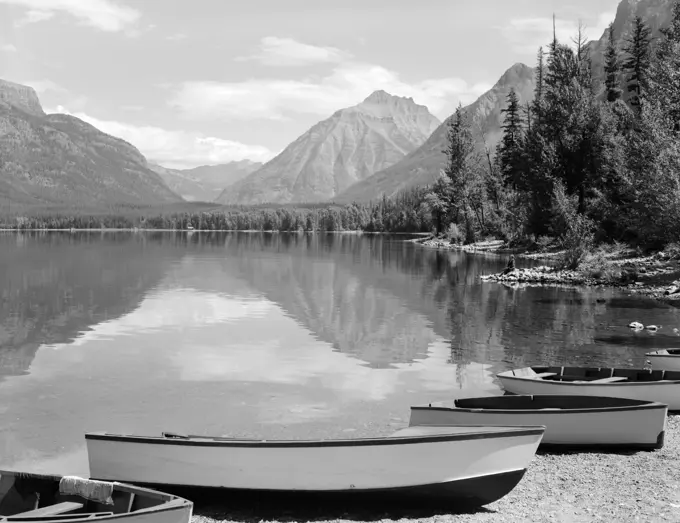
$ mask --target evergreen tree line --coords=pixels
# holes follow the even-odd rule
[[[0,221],[0,227],[22,229],[87,229],[114,228],[129,229],[136,228],[181,230],[191,227],[197,230],[248,230],[294,232],[300,231],[311,232],[358,231],[371,232],[400,232],[407,233],[430,232],[432,228],[432,213],[425,201],[429,188],[415,188],[403,192],[392,198],[386,198],[367,204],[353,204],[345,206],[319,206],[299,207],[287,206],[278,208],[254,207],[242,207],[230,210],[215,210],[203,212],[177,212],[157,215],[143,212],[117,213],[95,216],[87,214],[77,214],[67,215],[60,213],[8,218]]]
[[[577,265],[592,242],[623,241],[655,249],[680,238],[680,2],[674,3],[670,25],[655,39],[642,17],[635,18],[626,37],[618,37],[610,24],[604,59],[603,81],[596,80],[582,28],[569,46],[554,38],[546,50],[539,49],[535,77],[536,83],[533,101],[522,105],[514,89],[509,92],[503,113],[502,138],[495,151],[482,152],[475,144],[471,123],[460,106],[448,124],[447,165],[425,199],[432,210],[434,226],[440,231],[454,223],[463,241],[473,241],[481,235],[492,234],[519,241],[548,235],[559,239],[573,255],[570,265]]]

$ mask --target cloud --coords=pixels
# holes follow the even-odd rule
[[[179,41],[184,40],[189,37],[186,34],[182,33],[175,33],[177,34],[170,35],[166,37],[166,40],[175,41]]]
[[[504,27],[498,27],[506,39],[511,43],[512,49],[516,52],[526,54],[536,54],[542,45],[545,49],[553,39],[553,18],[542,17],[522,18],[511,19]],[[587,39],[592,40],[598,40],[615,16],[614,12],[606,12],[600,14],[591,21],[583,20]],[[578,32],[578,20],[568,20],[557,18],[555,22],[555,31],[558,41],[568,44],[572,44],[572,40]]]
[[[47,91],[62,92],[68,91],[63,87],[48,79],[44,79],[42,80],[23,80],[19,83],[32,87],[39,95]]]
[[[57,106],[56,110],[46,110],[46,112],[69,114],[89,123],[105,133],[124,139],[139,149],[148,159],[161,164],[166,167],[179,169],[190,168],[208,164],[217,164],[248,159],[255,161],[267,161],[274,155],[265,146],[249,145],[238,142],[191,132],[170,130],[151,126],[140,126],[116,121],[102,120],[80,112],[70,112],[62,106]]]
[[[324,47],[311,45],[299,42],[290,38],[280,38],[271,36],[262,38],[260,44],[260,50],[259,54],[245,57],[237,57],[236,61],[256,60],[265,65],[274,66],[300,66],[311,65],[321,63],[332,63],[339,62],[351,58],[350,54],[333,47]]]
[[[31,9],[25,15],[25,16],[17,20],[13,25],[17,28],[30,24],[48,20],[54,16],[54,12],[41,10]],[[0,0],[0,3],[3,3],[2,0]]]
[[[47,20],[51,18],[58,12],[68,13],[82,23],[106,32],[117,32],[125,30],[137,22],[141,15],[139,11],[130,7],[122,5],[112,0],[0,0],[0,4],[4,4],[21,6],[27,9],[26,15],[14,24],[20,26]]]
[[[465,104],[471,103],[491,86],[484,84],[470,85],[462,79],[453,77],[408,82],[401,79],[397,73],[379,65],[350,60],[344,60],[335,64],[326,75],[316,75],[293,80],[273,78],[267,79],[253,79],[237,82],[189,81],[175,89],[169,100],[169,104],[180,111],[186,118],[197,120],[231,119],[235,118],[248,119],[288,120],[292,113],[311,114],[326,118],[341,108],[356,105],[376,90],[382,89],[393,95],[411,97],[418,103],[426,105],[432,113],[443,119],[452,113],[459,101]]]
[[[17,48],[12,44],[3,44],[1,45],[0,46],[0,51],[10,53],[17,52]]]

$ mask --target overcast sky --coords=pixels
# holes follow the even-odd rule
[[[470,103],[492,85],[507,68],[518,61],[534,67],[536,50],[550,40],[552,12],[558,17],[558,36],[565,39],[573,34],[580,17],[586,25],[589,38],[597,39],[615,15],[617,0],[0,0],[0,78],[34,86],[47,112],[67,112],[83,118],[104,131],[131,141],[148,157],[170,167],[189,167],[242,159],[267,160],[318,121],[327,118],[338,109],[359,103],[377,88],[412,98],[443,120],[459,102]]]

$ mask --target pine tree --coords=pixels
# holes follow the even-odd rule
[[[628,83],[629,103],[639,114],[641,104],[648,90],[648,75],[651,64],[650,49],[651,37],[650,39],[651,30],[640,16],[636,16],[633,21],[632,34],[625,40],[626,44],[624,49],[628,56],[623,64],[623,71],[628,75]]]
[[[676,1],[673,7],[671,22],[668,27],[661,29],[661,37],[658,42],[653,62],[649,72],[650,91],[649,96],[659,117],[665,121],[666,128],[680,134],[680,1]]]
[[[506,99],[507,104],[505,108],[501,110],[501,114],[505,114],[504,122],[501,127],[503,131],[503,136],[498,146],[497,155],[500,164],[502,176],[506,185],[510,185],[515,189],[525,186],[522,179],[523,173],[522,148],[522,117],[520,111],[520,107],[519,100],[514,88],[511,88]]]
[[[444,173],[450,182],[451,198],[451,214],[455,221],[462,219],[465,226],[466,242],[475,242],[475,230],[473,222],[473,212],[477,217],[477,221],[481,227],[484,223],[481,215],[483,202],[483,178],[481,174],[481,158],[475,147],[475,142],[467,116],[463,112],[462,105],[459,105],[449,123],[447,139],[448,145],[444,152],[447,157],[447,164]]]
[[[621,98],[622,90],[620,87],[620,66],[618,58],[618,54],[617,45],[614,33],[613,23],[609,25],[608,34],[608,39],[604,57],[605,61],[604,71],[606,76],[605,81],[607,96],[607,101],[611,103]]]

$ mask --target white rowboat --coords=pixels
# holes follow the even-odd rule
[[[400,430],[388,437],[360,439],[271,441],[197,436],[165,435],[158,437],[88,433],[86,439],[91,477],[99,479],[123,481],[147,485],[163,485],[178,488],[220,488],[254,492],[322,494],[360,494],[372,497],[392,496],[397,499],[416,496],[437,500],[454,501],[466,505],[481,505],[493,502],[510,492],[522,478],[539,445],[544,432],[544,427],[496,427],[461,426],[457,427],[412,427]]]
[[[663,350],[659,350],[652,352],[646,354],[652,367],[652,369],[657,370],[680,371],[680,349],[665,349]]]
[[[627,399],[583,396],[532,395],[507,395],[464,399],[411,407],[410,426],[476,424],[493,426],[500,425],[544,425],[546,430],[540,446],[587,447],[663,448],[668,406],[660,403]]]
[[[193,503],[185,499],[156,491],[119,483],[98,482],[73,476],[58,476],[8,471],[0,471],[0,522],[39,521],[45,523],[55,523],[106,522],[114,520],[118,523],[190,523],[193,511]]]
[[[646,369],[620,368],[535,366],[502,372],[497,375],[503,388],[509,393],[524,395],[542,395],[546,394],[567,396],[572,395],[614,397],[658,402],[668,405],[668,411],[680,411],[680,372]]]

